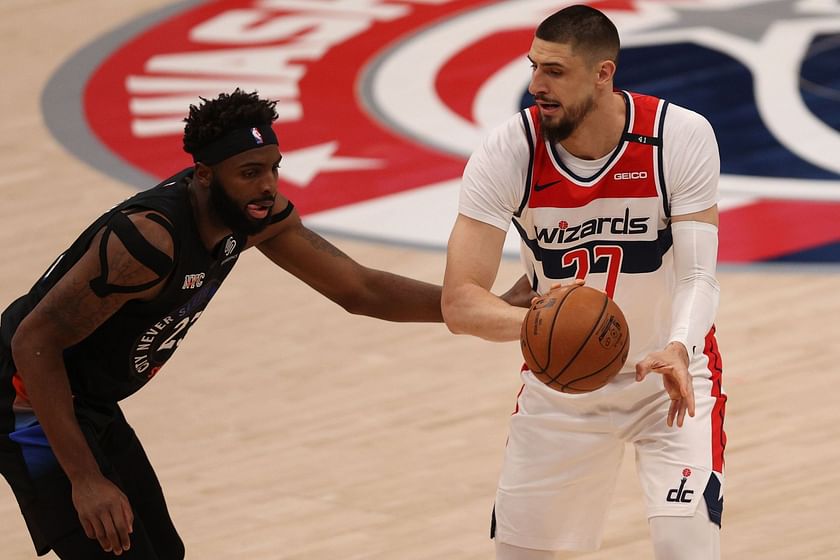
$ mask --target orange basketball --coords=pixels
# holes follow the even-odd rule
[[[550,387],[562,392],[573,393],[585,393],[601,388],[614,378],[626,361],[629,350],[629,330],[625,317],[616,303],[603,292],[586,286],[568,285],[553,290],[535,301],[526,315],[521,332],[521,349],[526,363],[535,376]]]

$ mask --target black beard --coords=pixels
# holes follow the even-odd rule
[[[568,138],[575,131],[586,116],[590,113],[594,106],[594,98],[589,98],[580,106],[570,109],[564,118],[555,124],[545,117],[541,115],[541,125],[542,137],[548,142],[552,144],[556,144]]]
[[[244,234],[250,236],[261,232],[269,225],[271,217],[270,211],[266,217],[260,220],[255,220],[246,214],[244,210],[239,208],[237,204],[227,193],[218,178],[214,176],[209,185],[209,201],[212,209],[225,225],[235,232]]]
[[[577,128],[578,122],[568,119],[564,119],[557,124],[552,124],[547,118],[543,117],[541,129],[543,138],[552,145],[559,143],[568,138],[575,130]]]

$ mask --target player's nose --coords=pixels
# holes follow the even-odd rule
[[[260,184],[260,195],[265,196],[274,196],[277,191],[277,179],[272,173],[268,173],[264,175],[262,180]]]
[[[536,95],[540,93],[546,93],[547,89],[545,85],[545,81],[540,72],[535,70],[532,75],[528,86],[528,90],[531,95]]]

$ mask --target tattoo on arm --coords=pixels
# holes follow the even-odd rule
[[[132,244],[116,234],[108,235],[114,231],[106,227],[93,240],[86,254],[45,295],[34,311],[33,316],[40,315],[39,328],[47,330],[54,341],[66,347],[79,342],[95,330],[127,302],[154,294],[168,274],[173,261],[171,256],[144,239],[145,245]],[[140,251],[145,251],[138,260],[136,254]]]
[[[78,278],[67,278],[68,284],[63,291],[63,296],[59,298],[46,297],[41,303],[41,311],[54,327],[56,331],[66,337],[70,343],[80,340],[99,326],[103,316],[110,316],[120,305],[116,302],[108,302],[93,295],[86,282]],[[96,309],[97,313],[92,313],[91,309]]]
[[[349,259],[349,257],[339,249],[316,233],[301,225],[297,230],[297,234],[304,238],[314,249],[327,253],[331,256],[340,258]]]

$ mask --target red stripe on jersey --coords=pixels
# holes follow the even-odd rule
[[[560,170],[561,164],[554,159],[551,148],[542,137],[540,112],[538,106],[531,106],[529,112],[534,128],[536,141],[532,172],[531,188],[528,204],[530,208],[580,208],[598,199],[651,198],[659,197],[656,182],[657,171],[654,165],[654,151],[656,147],[651,144],[622,141],[610,158],[620,155],[617,159],[611,159],[607,164],[608,169],[603,169],[591,177],[572,178],[568,170]],[[633,121],[631,133],[647,136],[655,136],[656,116],[661,99],[644,95],[631,94]]]
[[[715,472],[723,473],[724,463],[724,452],[726,444],[726,435],[724,429],[725,404],[728,397],[722,392],[722,361],[715,336],[715,327],[713,326],[707,335],[705,341],[704,354],[707,358],[709,363],[708,367],[711,374],[712,390],[711,394],[716,400],[712,412],[712,467]]]
[[[595,185],[587,187],[580,186],[568,181],[537,191],[532,188],[528,204],[532,208],[580,208],[597,199],[657,198],[656,187],[652,180],[629,180],[620,182],[610,181],[600,181]],[[534,185],[538,186],[547,184],[558,179],[549,179],[542,174],[535,176]],[[622,173],[630,173],[630,171],[622,171],[618,167],[627,167],[616,165],[608,174],[612,176]],[[647,173],[647,177],[651,177],[652,171],[642,170]],[[640,173],[636,168],[631,172]]]
[[[659,106],[659,99],[646,95],[631,92],[630,95],[633,100],[634,110],[634,118],[632,130],[629,132],[632,134],[654,137],[657,131],[655,130],[656,116]]]

